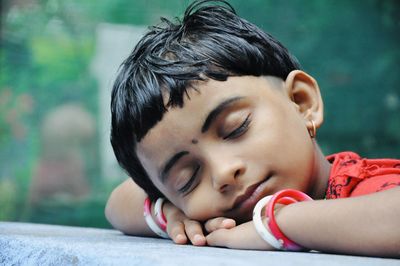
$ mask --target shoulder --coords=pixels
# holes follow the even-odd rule
[[[371,159],[361,158],[358,154],[351,152],[342,152],[328,156],[327,159],[332,163],[332,167],[329,180],[326,198],[342,198],[368,194],[392,188],[396,186],[400,186],[400,160],[396,159]]]
[[[378,175],[366,179],[359,183],[352,191],[350,196],[359,196],[377,192],[387,190],[395,187],[400,186],[400,173],[396,174]]]

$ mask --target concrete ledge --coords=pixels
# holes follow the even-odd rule
[[[232,266],[253,265],[322,265],[326,266],[333,265],[400,265],[400,260],[390,259],[335,255],[316,253],[302,253],[232,250],[220,248],[206,247],[196,247],[189,245],[182,246],[173,244],[170,240],[126,236],[115,230],[48,225],[22,223],[0,222],[0,265],[142,265],[189,265],[193,266],[226,265]]]

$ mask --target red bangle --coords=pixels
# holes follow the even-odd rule
[[[274,214],[275,205],[279,200],[279,203],[287,205],[297,202],[304,201],[310,201],[313,199],[306,194],[300,191],[291,189],[285,189],[274,194],[269,203],[266,210],[265,214],[268,219],[268,225],[272,234],[278,241],[282,243],[283,248],[286,250],[295,251],[299,251],[305,249],[299,245],[285,236],[278,226]]]

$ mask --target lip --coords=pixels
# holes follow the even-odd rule
[[[268,175],[265,179],[257,183],[250,186],[246,189],[245,193],[238,197],[236,199],[231,210],[247,209],[254,206],[258,201],[261,197],[264,189],[265,187],[265,183],[270,179],[271,175]]]

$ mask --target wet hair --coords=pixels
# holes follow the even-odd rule
[[[138,158],[136,151],[136,145],[161,119],[168,108],[182,107],[187,90],[193,89],[192,84],[196,81],[204,81],[209,79],[224,81],[230,76],[240,76],[249,75],[256,76],[269,75],[278,77],[284,80],[292,70],[300,69],[300,65],[282,44],[253,24],[238,16],[232,6],[224,1],[195,1],[185,11],[183,19],[175,22],[162,18],[159,25],[151,27],[121,66],[112,90],[111,111],[112,116],[111,133],[111,143],[118,161],[120,165],[137,184],[147,192],[151,199],[162,196],[160,192],[152,183]]]

